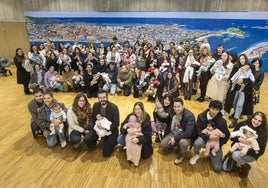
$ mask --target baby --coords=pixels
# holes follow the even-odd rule
[[[97,114],[96,117],[96,121],[94,126],[94,130],[95,130],[98,136],[98,145],[100,142],[102,137],[104,137],[112,134],[111,130],[110,132],[110,127],[112,123],[106,118],[100,114]],[[105,129],[100,128],[99,129],[99,125],[103,127]]]
[[[50,135],[52,135],[56,134],[56,128],[54,124],[55,121],[60,121],[62,122],[58,125],[59,129],[59,133],[63,133],[64,126],[63,122],[66,122],[66,114],[63,109],[62,109],[58,103],[54,103],[52,107],[52,111],[50,115],[50,120],[51,122],[50,127],[50,131],[51,131]]]
[[[241,79],[248,78],[253,82],[255,82],[255,78],[251,70],[249,65],[245,65],[243,66],[235,73],[231,79],[232,83],[231,90],[234,90],[235,87],[238,83],[240,78]],[[239,92],[242,92],[244,89],[246,85],[242,81],[242,84],[240,86]]]
[[[132,161],[136,167],[137,166],[138,166],[141,155],[141,151],[142,147],[141,145],[133,142],[132,140],[137,138],[137,136],[143,135],[141,131],[141,124],[137,122],[137,119],[135,115],[131,115],[129,118],[129,121],[124,125],[123,126],[124,129],[131,129],[135,130],[131,133],[128,133],[126,136],[125,141],[126,139],[126,146],[127,160]]]
[[[233,138],[238,136],[239,137],[245,138],[247,140],[251,142],[252,143],[248,145],[240,142],[237,142],[231,147],[230,152],[234,152],[236,150],[240,150],[240,155],[241,157],[246,155],[249,149],[251,148],[256,152],[254,153],[258,154],[260,149],[257,140],[258,136],[254,130],[248,126],[247,125],[245,126],[240,127],[240,129],[231,133],[230,137]]]
[[[74,82],[74,85],[77,87],[83,86],[81,87],[85,86],[85,84],[83,80],[83,76],[79,74],[78,70],[74,71],[74,76],[72,78]]]
[[[209,56],[208,55],[207,61],[204,62],[196,72],[197,74],[195,75],[200,76],[203,71],[208,70],[209,67],[213,65],[212,64],[216,61],[215,60],[213,57]]]
[[[222,81],[223,76],[226,72],[224,67],[223,65],[223,61],[221,60],[217,60],[214,65],[212,69],[214,70],[216,79],[220,81],[221,79]]]
[[[167,124],[160,121],[156,118],[154,119],[156,120],[151,122],[153,134],[155,133],[158,137],[157,142],[158,140],[161,141],[162,139],[162,132],[164,132],[166,128]],[[165,111],[161,103],[158,98],[156,98],[155,107],[155,111],[158,115],[161,118],[165,118],[169,116],[169,114],[165,112]]]
[[[207,124],[207,125],[206,129],[202,130],[201,133],[206,135],[210,135],[213,134],[218,136],[219,137],[224,138],[225,136],[225,134],[220,131],[220,130],[216,128],[216,124],[213,121],[209,120]],[[219,150],[220,144],[219,139],[217,140],[208,140],[206,144],[206,148],[205,155],[208,156],[210,152],[211,149],[211,154],[214,156],[216,156],[216,152]]]

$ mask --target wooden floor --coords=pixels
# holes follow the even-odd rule
[[[154,151],[153,155],[149,160],[141,160],[139,167],[135,167],[126,161],[126,156],[125,151],[115,149],[113,156],[103,159],[100,146],[95,149],[89,150],[84,146],[76,150],[69,144],[66,149],[61,149],[59,145],[54,148],[48,148],[43,138],[33,139],[30,129],[30,116],[28,112],[27,105],[33,96],[24,95],[22,85],[16,85],[16,74],[12,76],[4,77],[0,75],[0,110],[0,144],[0,187],[99,187],[151,187],[155,188],[176,187],[264,187],[268,186],[268,150],[257,162],[251,163],[252,167],[249,177],[243,181],[234,173],[215,173],[212,169],[208,158],[200,159],[194,167],[189,164],[190,151],[181,165],[177,166],[173,164],[175,157],[175,150],[168,153],[163,153],[159,147],[159,143],[153,143]],[[132,97],[116,96],[109,96],[109,100],[117,104],[120,110],[120,122],[132,110],[134,102],[139,100]],[[268,116],[268,75],[266,75],[261,92],[261,104],[256,105],[255,109],[264,111]],[[194,100],[197,96],[193,99],[185,102],[185,107],[193,111],[196,115],[208,107],[208,102],[200,103]],[[72,103],[75,93],[56,93],[55,97],[58,101],[63,102],[68,106]],[[143,99],[147,111],[151,114],[154,107],[154,103],[149,103]],[[224,146],[224,153],[230,148],[230,142]],[[90,99],[92,105],[97,99]],[[15,74],[15,66],[10,68]]]

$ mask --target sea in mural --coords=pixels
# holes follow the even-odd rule
[[[57,14],[53,17],[50,13],[48,17],[44,14],[35,16],[33,13],[29,14],[25,13],[25,17],[30,43],[34,43],[43,42],[49,39],[56,43],[61,42],[72,44],[76,38],[82,43],[87,44],[90,42],[97,44],[101,42],[107,44],[111,42],[115,35],[121,43],[127,40],[133,45],[138,40],[145,38],[154,45],[156,40],[160,40],[164,45],[168,46],[168,43],[172,41],[178,44],[182,41],[189,40],[193,44],[207,37],[213,50],[219,44],[224,44],[225,50],[235,52],[238,54],[246,53],[250,59],[257,57],[261,57],[264,61],[263,70],[268,71],[268,19],[253,18],[251,17],[247,19],[246,17],[237,19],[228,17],[226,18],[217,16],[208,18],[166,17],[157,17],[157,13],[152,17],[142,17],[137,13],[129,17],[125,14],[122,16],[109,17],[107,11],[104,17],[77,17],[63,16],[57,17]]]

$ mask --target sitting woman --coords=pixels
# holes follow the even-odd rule
[[[35,73],[31,74],[30,79],[29,88],[34,90],[36,88],[43,89],[45,88],[44,79],[44,74],[45,74],[43,70],[41,69],[40,64],[35,64],[34,67],[34,72]]]
[[[169,95],[173,97],[171,98],[175,98],[179,96],[178,81],[174,74],[172,72],[168,72],[167,76],[164,82],[164,90],[162,94],[162,96]]]
[[[255,131],[258,136],[257,141],[259,145],[259,149],[260,148],[258,152],[256,152],[252,149],[249,150],[246,154],[247,155],[241,155],[241,151],[237,150],[232,153],[232,157],[234,161],[235,161],[240,165],[239,172],[239,176],[242,178],[247,178],[248,175],[251,168],[251,167],[248,163],[258,160],[258,158],[264,154],[267,142],[267,135],[268,137],[267,130],[267,119],[264,113],[262,112],[254,112],[247,120],[238,123],[234,130],[235,131],[239,130],[240,128],[241,127],[246,125]],[[250,141],[247,140],[247,138],[236,136],[238,137],[231,138],[232,142],[233,141],[232,145],[233,145],[238,142],[248,145]]]
[[[57,71],[55,71],[54,66],[51,65],[46,73],[45,72],[44,79],[45,87],[54,90],[62,91],[63,90],[62,85],[60,81],[60,77]]]
[[[94,75],[93,74],[93,65],[89,63],[90,64],[87,64],[83,79],[85,83],[86,93],[87,91],[87,97],[89,98],[93,97],[97,97],[98,87],[98,76]]]
[[[80,93],[76,95],[76,96],[71,107],[68,108],[67,115],[67,121],[69,125],[69,131],[68,129],[70,139],[70,143],[76,148],[78,148],[82,142],[83,141],[83,137],[87,137],[88,134],[90,130],[90,128],[92,124],[92,112],[91,106],[87,99],[87,97],[83,94]]]
[[[163,135],[162,135],[164,131],[164,135],[165,137],[166,133],[168,129],[170,133],[170,126],[171,120],[172,118],[170,114],[173,114],[173,99],[171,96],[167,95],[165,95],[162,100],[163,101],[159,101],[157,97],[156,102],[156,106],[153,112],[153,115],[154,121],[152,121],[152,128],[153,134],[156,134],[156,137],[155,142],[160,142],[162,139]]]
[[[135,98],[142,97],[146,90],[147,90],[149,83],[149,75],[146,74],[145,70],[141,70],[136,67],[134,70],[133,81],[133,97]]]
[[[74,72],[71,68],[70,70],[70,66],[67,64],[66,63],[63,67],[62,75],[63,79],[63,91],[68,92],[66,91],[73,90],[74,86],[73,85],[73,80],[72,78],[74,74]]]
[[[44,105],[39,108],[38,109],[37,120],[37,124],[40,128],[42,130],[43,134],[46,139],[47,144],[49,147],[53,147],[60,141],[62,149],[63,147],[64,149],[67,145],[65,133],[64,129],[61,133],[59,130],[59,125],[64,122],[59,120],[55,120],[53,123],[56,129],[56,134],[50,134],[50,125],[51,123],[50,118],[49,118],[52,111],[52,107],[54,103],[58,103],[57,102],[54,98],[52,92],[48,91],[46,91],[43,96]],[[63,103],[59,103],[60,107],[65,111],[67,110]]]
[[[128,122],[131,115],[135,115],[137,118],[137,122],[141,124],[141,131],[143,135],[135,136],[137,137],[132,139],[132,142],[137,144],[138,145],[142,145],[141,156],[141,158],[145,159],[149,158],[152,154],[153,153],[152,142],[151,136],[152,132],[150,120],[150,115],[146,112],[145,111],[144,106],[142,102],[136,102],[134,105],[133,111],[127,116],[121,125],[121,133],[117,138],[117,142],[124,147],[126,145],[125,138],[127,134],[130,134],[136,132],[136,130],[132,128],[125,129],[123,126]]]

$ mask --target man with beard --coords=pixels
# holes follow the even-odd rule
[[[43,134],[40,128],[37,123],[37,109],[43,105],[43,97],[44,93],[42,89],[36,88],[35,90],[34,88],[33,94],[34,98],[30,101],[28,105],[28,109],[31,115],[31,128],[33,135],[34,139],[35,138],[38,136],[43,136]]]
[[[108,101],[108,97],[105,91],[99,91],[98,94],[98,100],[99,102],[94,103],[93,106],[93,118],[92,116],[93,121],[93,125],[95,124],[96,120],[96,116],[99,114],[108,119],[112,124],[111,123],[110,128],[111,129],[107,130],[113,132],[110,135],[103,137],[103,155],[104,157],[108,157],[112,154],[113,150],[116,145],[117,144],[116,139],[118,135],[119,117],[119,111],[117,105]],[[85,140],[89,148],[94,147],[95,147],[98,139],[98,135],[97,135],[95,130],[92,130],[89,134],[88,139]],[[100,129],[106,129],[100,125],[98,125],[99,130]]]

